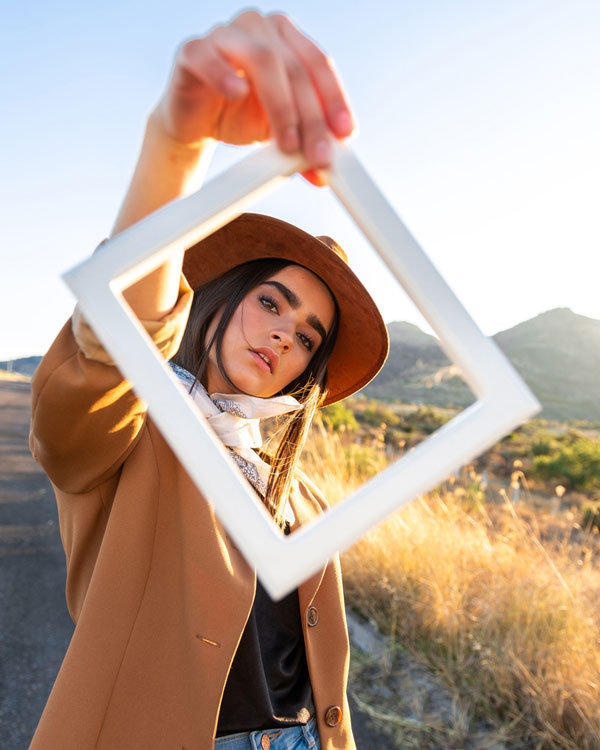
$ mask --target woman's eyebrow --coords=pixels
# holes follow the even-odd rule
[[[293,309],[297,309],[301,306],[301,301],[295,293],[281,282],[270,280],[263,283],[272,286],[279,290]],[[320,336],[323,341],[326,337],[326,331],[324,326],[316,314],[309,314],[307,318],[307,323],[313,327]]]

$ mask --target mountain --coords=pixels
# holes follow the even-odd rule
[[[575,314],[569,308],[556,308],[495,335],[494,339],[536,395],[544,407],[543,416],[559,419],[584,419],[593,421],[600,420],[600,321]]]
[[[600,421],[600,321],[575,314],[569,308],[555,308],[521,323],[492,337],[531,388],[544,407],[541,416],[550,419]],[[361,392],[368,397],[461,408],[473,402],[473,395],[461,378],[459,369],[451,363],[439,345],[438,339],[425,333],[415,325],[405,322],[395,322],[388,325],[390,340],[390,356],[380,374]],[[34,356],[0,363],[0,368],[31,376],[42,358]]]
[[[438,339],[425,333],[415,325],[405,322],[395,322],[388,325],[388,331],[390,339],[390,354],[386,363],[380,374],[361,392],[365,395],[386,400],[397,399],[409,403],[427,403],[442,406],[465,406],[473,401],[473,396],[460,377],[459,371],[449,360],[438,343]]]
[[[41,356],[29,356],[31,357],[19,358],[14,360],[4,361],[0,361],[0,370],[18,373],[30,377],[33,375],[42,358]]]
[[[493,338],[542,403],[543,409],[542,416],[550,419],[569,420],[573,419],[600,420],[600,321],[575,314],[568,308],[558,308],[543,313],[510,329],[497,333]],[[427,335],[416,326],[406,323],[393,323],[388,326],[390,338],[390,356],[380,375],[362,391],[365,396],[389,400],[396,399],[413,403],[426,403],[442,406],[464,407],[474,400],[459,371],[444,354],[435,337]]]

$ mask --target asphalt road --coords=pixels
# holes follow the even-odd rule
[[[0,603],[0,749],[5,750],[20,750],[27,748],[67,647],[73,628],[65,603],[65,562],[59,535],[55,501],[50,483],[30,455],[28,447],[30,383],[0,381]]]

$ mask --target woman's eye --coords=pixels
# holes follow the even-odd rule
[[[260,296],[259,299],[262,306],[269,310],[274,312],[278,312],[278,308],[274,300],[269,297],[264,296]]]
[[[313,340],[309,337],[302,333],[299,333],[298,336],[302,344],[308,351],[312,351],[313,347]]]
[[[274,299],[266,295],[259,295],[259,301],[262,307],[274,313],[279,314],[279,307]],[[311,337],[303,333],[299,332],[297,335],[303,347],[309,352],[313,350],[314,346],[314,342]]]

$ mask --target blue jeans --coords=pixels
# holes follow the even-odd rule
[[[321,750],[316,718],[312,717],[306,725],[281,729],[261,730],[248,733],[239,733],[216,738],[214,746],[214,750]]]

